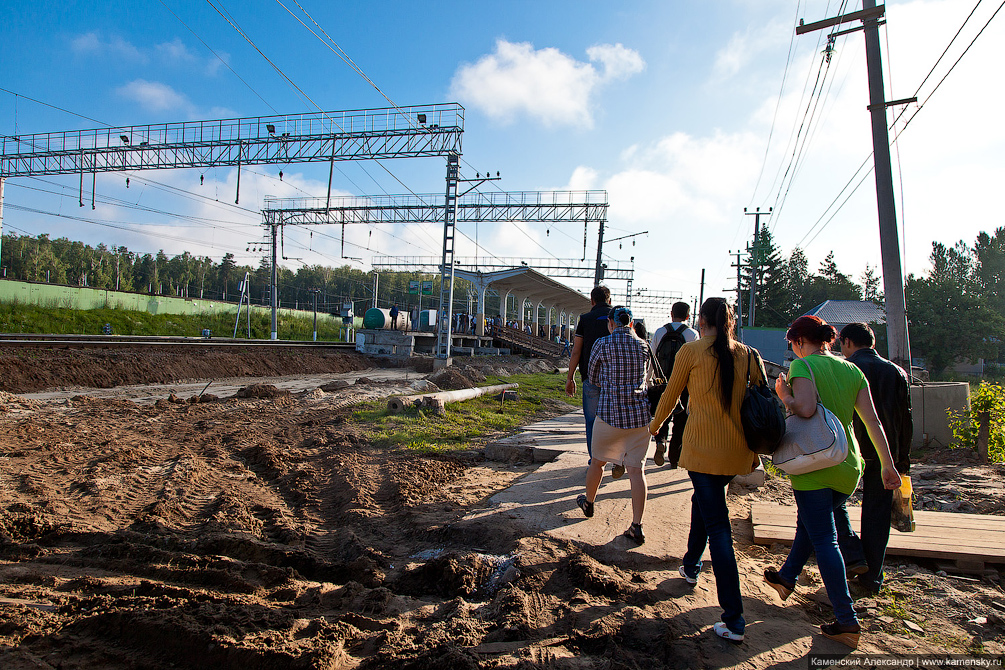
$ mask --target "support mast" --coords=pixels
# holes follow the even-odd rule
[[[797,35],[860,19],[865,38],[870,103],[868,107],[871,116],[880,241],[886,308],[886,316],[890,359],[910,374],[911,360],[903,274],[897,225],[886,109],[890,105],[913,101],[903,100],[887,103],[885,99],[880,43],[878,30],[880,19],[885,14],[885,6],[876,6],[875,0],[863,0],[863,10],[838,17],[798,26],[796,30]],[[840,31],[846,33],[856,29]]]

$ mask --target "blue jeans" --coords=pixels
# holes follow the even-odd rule
[[[592,461],[592,437],[594,424],[597,414],[599,403],[601,388],[584,378],[582,381],[582,393],[583,411],[586,427],[586,440],[589,456]]]
[[[860,583],[877,592],[881,587],[884,580],[883,564],[890,533],[890,523],[893,501],[893,491],[885,488],[881,475],[881,463],[877,460],[866,461],[862,484],[861,534],[857,535],[851,528],[847,512],[843,504],[834,512],[839,545],[847,566],[864,561],[868,564],[868,571],[858,577]]]
[[[844,561],[839,548],[835,519],[837,513],[849,496],[829,488],[808,491],[793,490],[797,506],[797,527],[795,537],[787,559],[778,573],[786,582],[795,583],[811,553],[815,551],[818,566],[838,623],[846,625],[858,624],[847,584]]]
[[[691,500],[691,521],[686,553],[682,560],[684,570],[690,576],[697,576],[701,566],[701,557],[708,544],[713,564],[717,589],[718,602],[723,609],[721,619],[733,633],[743,634],[745,628],[737,565],[733,548],[729,515],[726,499],[726,488],[734,476],[728,475],[713,475],[688,471],[694,490]]]

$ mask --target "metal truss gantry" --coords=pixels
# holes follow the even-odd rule
[[[438,315],[437,357],[446,359],[450,357],[454,270],[458,261],[454,253],[454,227],[456,223],[515,221],[559,223],[564,222],[606,222],[608,203],[606,190],[578,191],[468,192],[458,195],[457,188],[460,180],[448,157],[448,169],[446,193],[443,199],[437,194],[413,195],[360,196],[328,198],[267,199],[263,217],[274,238],[276,229],[286,225],[333,225],[360,224],[445,222],[443,252],[438,263],[431,264],[441,272],[441,291]]]
[[[324,198],[266,198],[265,222],[287,225],[375,224],[388,223],[430,223],[442,221],[445,207],[441,196],[437,194],[333,197],[329,200]],[[508,221],[545,222],[593,222],[606,221],[608,207],[607,192],[602,190],[587,191],[555,191],[473,192],[457,196],[457,223]]]
[[[582,259],[539,258],[486,256],[482,257],[455,257],[455,267],[476,270],[497,270],[525,265],[546,275],[553,277],[588,279],[594,277],[595,267],[582,265]],[[373,268],[385,271],[439,271],[440,259],[430,256],[388,256],[372,261]],[[631,265],[618,262],[608,262],[605,268],[605,279],[631,281],[635,270]]]
[[[158,124],[8,136],[0,136],[0,232],[2,236],[4,180],[9,177],[79,174],[82,206],[85,172],[93,176],[100,172],[184,168],[238,167],[237,186],[239,199],[241,165],[330,162],[329,193],[335,161],[422,157],[452,157],[455,165],[461,150],[465,108],[455,102],[442,104]],[[273,226],[272,245],[272,339],[277,339],[276,240]]]
[[[212,167],[412,157],[446,156],[448,152],[460,152],[465,109],[455,103],[411,107],[371,109],[158,124],[1,137],[0,144],[0,178],[133,170]]]
[[[612,292],[612,300],[624,298],[626,304],[634,305],[633,310],[636,315],[657,316],[661,319],[669,316],[673,303],[683,300],[682,294],[674,291],[655,291],[644,288],[633,289],[629,288],[626,295],[617,295]],[[654,324],[653,328],[663,324]]]

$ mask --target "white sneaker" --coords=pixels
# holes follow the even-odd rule
[[[687,574],[683,566],[679,566],[678,570],[679,574],[683,577],[687,584],[694,586],[698,581],[697,577],[692,577]]]
[[[719,637],[735,644],[739,644],[743,642],[744,638],[744,634],[737,634],[729,630],[729,629],[725,623],[720,621],[713,625],[713,632]]]

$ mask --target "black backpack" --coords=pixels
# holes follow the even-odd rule
[[[668,379],[671,374],[677,353],[686,342],[683,334],[687,326],[681,323],[679,329],[673,330],[672,323],[668,323],[664,326],[666,332],[658,344],[656,349],[655,356],[663,373]]]

